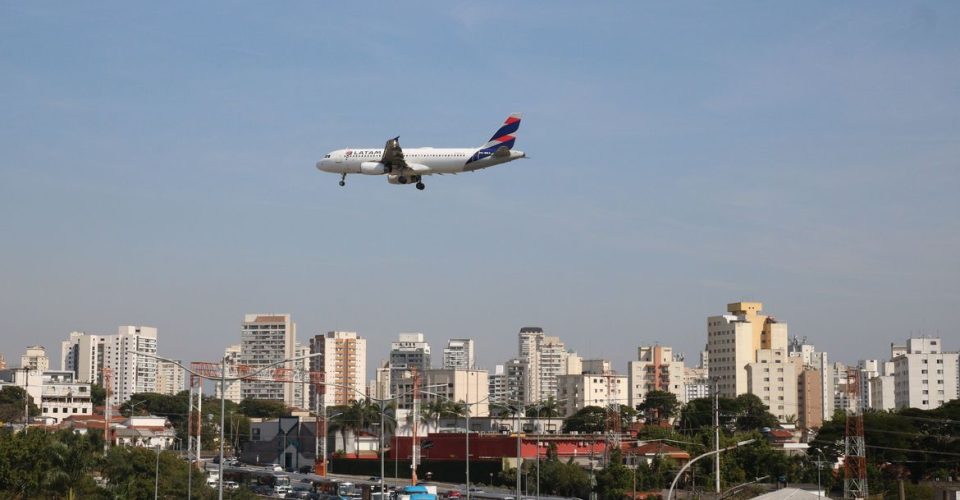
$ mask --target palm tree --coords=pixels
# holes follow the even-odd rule
[[[552,396],[546,400],[542,401],[538,404],[530,407],[527,411],[527,417],[555,418],[560,416],[560,404]]]

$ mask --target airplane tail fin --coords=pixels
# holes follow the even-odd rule
[[[486,144],[479,149],[484,150],[489,150],[493,152],[505,146],[507,150],[512,149],[516,139],[516,134],[519,128],[521,120],[521,113],[514,113],[509,116]]]
[[[519,129],[521,118],[521,113],[514,113],[509,116],[491,138],[491,139],[477,150],[467,162],[468,164],[491,156],[499,157],[508,156],[516,140],[516,133]]]

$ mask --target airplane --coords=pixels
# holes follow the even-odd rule
[[[386,175],[389,184],[402,184],[415,183],[417,190],[424,190],[423,176],[435,174],[452,174],[475,171],[526,157],[525,152],[513,150],[522,114],[516,113],[510,115],[487,143],[479,148],[438,148],[426,147],[403,150],[399,143],[399,136],[388,140],[383,148],[355,148],[335,150],[325,155],[315,166],[319,171],[341,174],[340,186],[344,186],[347,174]]]

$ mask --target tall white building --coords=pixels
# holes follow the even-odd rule
[[[113,405],[119,405],[129,400],[133,394],[148,392],[157,392],[158,372],[158,360],[151,357],[137,355],[138,352],[157,356],[157,329],[152,327],[124,325],[119,327],[117,335],[103,337],[102,350],[103,368],[108,369],[111,377],[108,402]]]
[[[85,334],[82,332],[74,331],[69,334],[68,340],[61,342],[61,350],[60,371],[72,371],[76,375],[78,370],[79,358],[79,341]]]
[[[237,373],[237,367],[240,363],[241,351],[241,344],[236,344],[226,347],[224,357],[228,373]],[[225,399],[238,404],[242,401],[241,385],[241,381],[236,380],[226,382]],[[216,397],[220,398],[220,387],[218,383],[215,388]]]
[[[891,345],[892,359],[894,366],[894,381],[895,405],[897,409],[906,408],[933,409],[941,406],[946,402],[960,397],[958,393],[958,352],[942,352],[942,339],[938,337],[909,338],[905,346]]]
[[[448,369],[473,369],[475,366],[474,353],[474,341],[471,339],[450,339],[447,344],[443,352],[443,368]]]
[[[895,376],[894,378],[895,366],[893,361],[885,361],[880,366],[880,372],[869,380],[869,389],[871,396],[871,408],[880,411],[887,411],[896,409],[895,394]]]
[[[558,376],[569,374],[581,366],[580,358],[574,353],[567,351],[565,345],[558,337],[546,336],[540,327],[522,327],[519,333],[519,354],[518,359],[527,366],[524,388],[525,403],[535,403],[546,400],[552,397],[556,399],[559,389]]]
[[[708,373],[708,368],[698,367],[685,367],[684,372],[684,386],[685,392],[684,396],[680,401],[683,403],[687,403],[695,399],[705,398],[710,396],[710,383]]]
[[[347,405],[363,398],[367,383],[367,341],[355,332],[341,331],[332,331],[322,335],[316,335],[310,339],[310,353],[323,355],[312,358],[312,370],[324,373],[325,387],[319,388],[324,397],[324,404],[328,406],[339,405]]]
[[[312,398],[312,392],[308,373],[311,371],[311,359],[306,357],[311,354],[309,345],[305,345],[298,342],[295,345],[295,357],[300,359],[294,362],[294,371],[300,375],[294,378],[300,381],[292,382],[294,390],[293,402],[290,406],[302,409],[309,409],[315,407],[311,404]]]
[[[158,371],[157,384],[157,392],[166,395],[175,395],[181,392],[185,389],[185,371],[175,363],[166,361],[158,361],[157,366]],[[184,363],[177,361],[181,364]]]
[[[240,361],[253,371],[294,357],[296,353],[296,327],[289,314],[246,314],[241,327],[241,350]],[[287,406],[296,406],[294,383],[252,380],[241,382],[241,398],[246,399],[273,400],[283,401]],[[276,365],[292,374],[295,368],[294,362],[290,361]]]
[[[36,345],[34,346],[29,346],[26,351],[21,357],[21,363],[19,367],[31,370],[32,371],[45,372],[49,370],[49,359],[43,346]]]
[[[678,356],[674,356],[672,347],[654,345],[638,347],[637,360],[628,362],[629,396],[629,403],[632,408],[643,402],[647,394],[652,391],[660,391],[669,392],[675,395],[678,401],[684,402],[686,397],[684,361]]]
[[[421,383],[423,387],[432,387],[426,392],[422,393],[422,401],[428,401],[439,398],[445,400],[465,403],[469,405],[471,417],[483,417],[489,415],[489,385],[488,374],[486,370],[433,369],[424,371]],[[401,387],[401,394],[412,393],[412,386],[408,378]],[[410,408],[412,404],[412,398],[403,397],[401,401],[400,408]]]
[[[780,349],[785,352],[787,348],[787,325],[770,316],[762,315],[762,302],[738,302],[727,305],[727,314],[707,318],[708,341],[709,377],[718,381],[719,396],[731,398],[749,392],[750,377],[747,371],[747,365],[756,361],[756,352],[761,349]]]
[[[562,375],[558,376],[558,396],[560,404],[564,411],[564,416],[569,416],[588,406],[597,406],[607,408],[616,405],[627,405],[629,401],[628,388],[629,383],[628,377],[617,374],[611,370],[601,373],[593,373],[585,370],[582,374]]]
[[[780,422],[786,422],[789,416],[799,417],[799,408],[797,391],[799,374],[796,367],[801,364],[788,362],[786,347],[775,349],[760,349],[756,351],[756,361],[748,363],[746,369],[748,377],[748,393],[758,396],[769,409],[770,413],[777,417]]]

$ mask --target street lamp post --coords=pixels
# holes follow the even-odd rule
[[[822,450],[816,448],[817,453],[818,453],[820,458],[817,459],[817,468],[818,490],[818,498],[822,498],[821,474],[821,459],[823,456]]]
[[[226,357],[222,358],[221,363],[221,371],[219,379],[220,385],[221,414],[220,433],[219,438],[220,440],[218,476],[219,480],[218,491],[218,499],[223,500],[223,495],[224,435],[225,384],[227,380],[234,381],[255,376],[264,371],[274,366],[285,363],[299,361],[323,355],[322,352],[313,354],[290,358],[280,360],[261,367],[255,371],[240,377],[226,377],[225,371],[226,361]],[[175,364],[189,373],[202,379],[211,379],[211,377],[195,372],[178,361],[158,356],[152,354],[135,351],[128,351],[136,355],[143,356]]]
[[[750,440],[741,441],[731,446],[717,450],[707,452],[696,457],[683,466],[677,473],[672,481],[671,486],[668,492],[667,500],[672,500],[675,487],[679,479],[688,468],[696,462],[701,459],[709,456],[718,455],[722,452],[731,450],[754,442],[757,439],[748,439]]]
[[[154,500],[157,500],[158,496],[159,474],[159,466],[160,450],[160,446],[158,443],[156,446],[156,455],[155,478]]]

